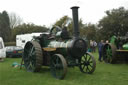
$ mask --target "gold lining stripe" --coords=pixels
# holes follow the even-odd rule
[[[57,49],[55,48],[46,47],[42,49],[45,51],[55,51]]]

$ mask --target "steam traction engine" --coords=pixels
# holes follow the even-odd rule
[[[103,52],[104,61],[108,63],[122,63],[123,62],[128,63],[128,31],[125,36],[120,37],[112,36],[110,42],[110,43],[104,45]]]
[[[63,79],[65,76],[67,71],[67,67],[79,66],[81,72],[90,74],[94,72],[96,65],[95,59],[94,59],[93,55],[88,52],[87,51],[87,45],[85,41],[79,37],[79,33],[78,18],[78,7],[76,7],[76,6],[71,8],[73,13],[74,35],[73,38],[69,37],[68,30],[67,32],[66,27],[62,28],[61,28],[57,26],[52,28],[50,32],[51,33],[44,33],[38,37],[36,37],[31,41],[27,42],[24,48],[23,60],[24,62],[25,67],[27,70],[28,71],[32,72],[36,72],[40,71],[41,67],[45,66],[49,66],[51,70],[52,75],[56,78],[59,79]]]

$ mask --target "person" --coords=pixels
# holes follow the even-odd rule
[[[110,43],[108,42],[110,41],[106,40],[106,44]]]
[[[103,55],[102,53],[103,49],[104,41],[102,39],[101,42],[99,42],[98,46],[99,58],[98,60],[101,62],[102,60],[101,59]]]
[[[90,49],[92,53],[93,51],[93,42],[94,41],[90,40]]]
[[[93,41],[93,52],[96,52],[96,48],[97,44],[96,41]]]
[[[64,27],[62,30],[61,34],[61,38],[64,39],[69,39],[69,37],[70,39],[69,34],[67,30],[67,27]]]

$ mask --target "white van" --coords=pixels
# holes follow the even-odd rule
[[[6,51],[2,37],[0,37],[0,61],[4,61],[3,60],[6,56]]]
[[[29,34],[24,34],[16,35],[16,46],[20,46],[20,47],[24,48],[24,47],[27,42],[32,40],[34,36],[41,36],[39,35],[43,33],[27,33]]]

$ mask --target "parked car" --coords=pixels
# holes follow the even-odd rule
[[[12,58],[13,57],[17,58],[22,57],[23,49],[22,47],[16,46],[6,46],[6,57]]]

